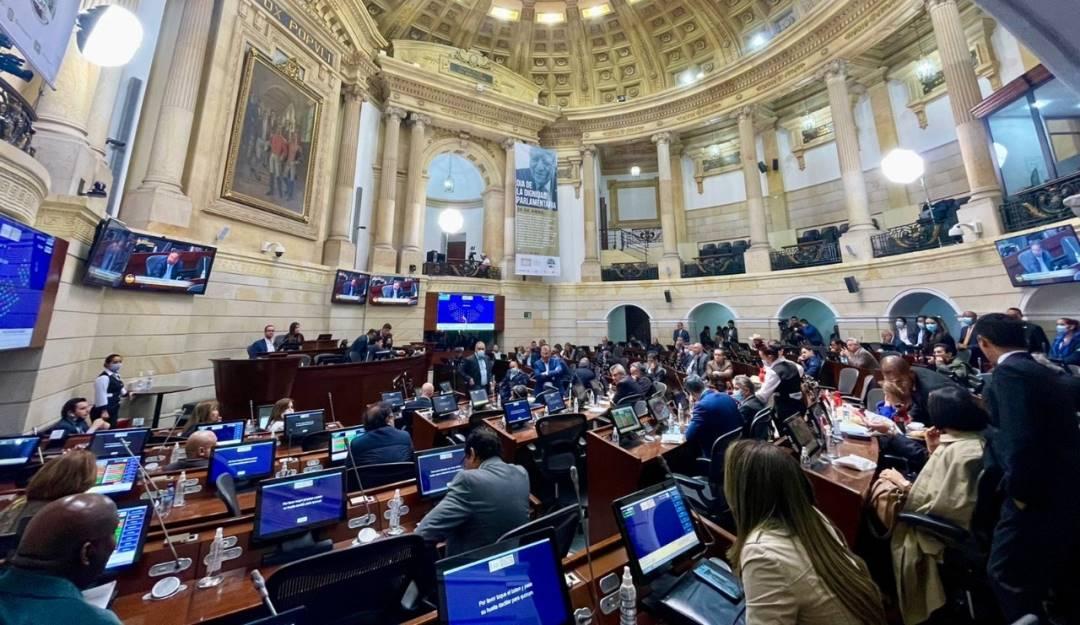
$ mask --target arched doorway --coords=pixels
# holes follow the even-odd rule
[[[777,319],[787,319],[794,316],[800,319],[805,319],[818,329],[822,336],[827,341],[834,332],[837,316],[835,309],[825,301],[814,297],[796,297],[789,300],[782,305],[777,314]]]
[[[692,339],[696,339],[704,327],[709,327],[711,335],[715,337],[718,328],[726,326],[727,322],[736,319],[736,313],[728,306],[715,302],[704,302],[694,307],[687,316],[689,329]]]
[[[651,342],[650,316],[648,312],[638,306],[627,304],[616,307],[609,311],[607,317],[608,330],[607,335],[610,340],[617,343],[628,341],[631,336],[646,344]]]
[[[961,311],[947,296],[942,293],[926,289],[918,289],[899,293],[890,304],[886,312],[890,322],[897,317],[903,316],[907,319],[910,326],[914,326],[914,320],[918,315],[936,316],[942,319],[954,338],[959,337],[960,327],[958,317]]]
[[[457,154],[444,153],[435,157],[428,166],[427,201],[424,224],[423,249],[427,256],[433,251],[451,262],[465,260],[470,252],[482,250],[484,220],[483,194],[486,186],[481,173],[473,163]],[[446,228],[448,222],[457,227]]]

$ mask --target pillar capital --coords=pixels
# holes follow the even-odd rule
[[[593,144],[586,144],[581,147],[580,151],[583,157],[587,157],[591,158],[595,156],[597,150],[597,146]]]
[[[418,128],[422,130],[424,127],[432,125],[432,117],[414,112],[410,114],[410,119],[414,128]]]
[[[389,106],[384,110],[384,117],[388,120],[392,119],[397,123],[399,123],[406,118],[408,114],[405,110],[399,107]]]
[[[931,10],[947,5],[951,4],[955,5],[956,4],[955,0],[925,0],[925,5],[927,10]]]
[[[367,99],[365,92],[359,84],[355,83],[342,83],[341,90],[342,95],[347,102],[362,102]]]
[[[512,152],[517,141],[514,137],[506,137],[500,141],[499,145],[507,152]]]
[[[757,107],[753,105],[747,105],[734,112],[734,115],[737,121],[741,122],[745,120],[752,120],[757,111]]]
[[[670,132],[666,131],[662,131],[651,136],[651,141],[658,145],[666,145],[670,144],[672,136]]]
[[[834,59],[826,64],[820,71],[820,76],[827,81],[846,80],[848,75],[848,64],[846,60],[842,59]]]

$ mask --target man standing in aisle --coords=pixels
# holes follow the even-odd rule
[[[689,332],[685,328],[683,322],[677,322],[675,330],[674,329],[672,340],[673,344],[677,344],[681,338],[683,344],[689,344],[690,340]]]

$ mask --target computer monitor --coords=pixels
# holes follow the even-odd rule
[[[636,433],[644,429],[632,406],[615,407],[612,411],[612,418],[616,429],[621,437],[625,437]]]
[[[97,472],[94,485],[87,492],[110,495],[126,493],[131,490],[138,478],[140,457],[136,456],[105,458],[96,460]]]
[[[458,409],[457,399],[454,393],[436,394],[432,399],[433,413],[433,417],[437,419],[456,412]]]
[[[135,564],[141,556],[151,519],[150,503],[125,504],[117,507],[119,522],[114,535],[116,547],[106,563],[105,571],[111,573],[125,569]]]
[[[650,413],[656,421],[658,423],[665,423],[669,421],[672,415],[666,401],[661,397],[654,397],[647,400]]]
[[[272,475],[274,470],[275,451],[276,441],[271,440],[254,443],[236,443],[225,445],[217,445],[211,451],[208,466],[208,482],[216,485],[217,478],[224,473],[229,473],[239,485],[252,483],[257,480]]]
[[[639,583],[643,583],[660,575],[682,558],[688,556],[701,547],[702,543],[695,530],[691,517],[691,512],[674,480],[668,480],[614,501],[613,506],[616,519],[627,553],[632,572]]]
[[[284,429],[285,436],[290,440],[303,437],[312,433],[324,430],[324,410],[315,410],[300,412],[296,412],[286,415],[284,420],[285,424]]]
[[[6,437],[0,438],[0,467],[26,464],[37,449],[40,439],[36,436],[17,436],[13,437]]]
[[[531,405],[528,399],[521,399],[503,403],[503,409],[505,421],[507,429],[511,429],[529,421],[532,418]]]
[[[561,564],[556,554],[554,530],[547,530],[505,540],[464,554],[439,561],[436,565],[439,624],[444,625],[502,625],[509,622],[518,625],[571,625],[575,620]]]
[[[380,395],[383,402],[388,402],[391,406],[392,410],[396,411],[401,409],[405,403],[402,392],[398,391],[391,392],[384,392]]]
[[[365,434],[365,430],[364,426],[355,426],[331,431],[328,451],[331,462],[336,463],[344,462],[348,458],[350,445],[354,439]]]
[[[312,530],[342,522],[346,517],[346,493],[344,467],[262,481],[257,484],[253,540],[260,542],[276,542],[282,539],[294,539],[279,547],[278,552],[264,559],[264,563],[280,563],[332,549],[332,542],[328,540],[316,544],[311,534]]]
[[[212,431],[216,435],[218,444],[226,444],[243,441],[244,437],[245,425],[244,421],[238,420],[233,421],[226,421],[197,425],[196,429],[202,431]]]
[[[95,453],[98,458],[116,457],[133,455],[138,456],[142,455],[145,444],[149,437],[150,428],[131,428],[95,432],[92,437],[88,448]]]
[[[797,447],[800,455],[804,449],[809,457],[813,457],[823,448],[813,430],[802,415],[796,414],[789,418],[784,422],[791,435],[793,444]]]
[[[481,408],[487,406],[489,400],[487,392],[484,388],[470,390],[470,400],[473,408]]]
[[[451,383],[448,381],[444,381],[439,384],[439,388],[442,393],[450,393],[453,391]]]
[[[544,400],[547,407],[547,413],[552,414],[559,413],[566,410],[566,406],[560,391],[552,391],[543,394]]]
[[[267,404],[256,406],[257,426],[259,430],[264,431],[268,429],[274,406],[274,404]]]
[[[447,491],[449,484],[456,474],[463,470],[463,463],[465,456],[464,444],[415,452],[415,462],[417,473],[417,487],[421,498],[433,498],[441,496]]]

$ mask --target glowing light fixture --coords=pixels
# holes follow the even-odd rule
[[[768,43],[769,39],[768,35],[762,32],[760,32],[752,36],[749,42],[749,47],[755,50],[765,47],[764,46]]]
[[[889,152],[882,160],[881,164],[884,175],[892,182],[900,184],[909,184],[919,179],[925,172],[925,163],[921,156],[913,151],[900,148]]]
[[[581,14],[583,18],[588,19],[600,17],[604,16],[612,12],[612,8],[610,4],[605,3],[582,9]]]
[[[641,172],[641,170],[639,166],[634,165],[630,168],[630,172],[632,176],[639,176]]]
[[[124,65],[130,61],[141,45],[144,34],[143,26],[134,13],[123,7],[112,5],[99,5],[79,15],[78,21],[77,46],[88,62],[104,67],[112,67]]]
[[[455,234],[461,231],[464,225],[464,217],[460,210],[453,208],[448,208],[441,211],[438,218],[438,223],[441,230],[447,234]]]
[[[443,189],[448,193],[453,193],[455,186],[455,182],[452,175],[452,171],[453,157],[449,158],[449,164],[448,171],[447,175],[443,182]]]
[[[564,12],[546,12],[537,14],[536,21],[541,24],[549,25],[553,25],[562,23],[566,20]]]
[[[721,150],[720,146],[718,144],[714,144],[707,147],[707,153],[710,158],[717,158],[720,156]]]
[[[503,21],[513,21],[517,20],[519,16],[519,12],[508,8],[497,6],[492,6],[488,13],[490,17]]]

